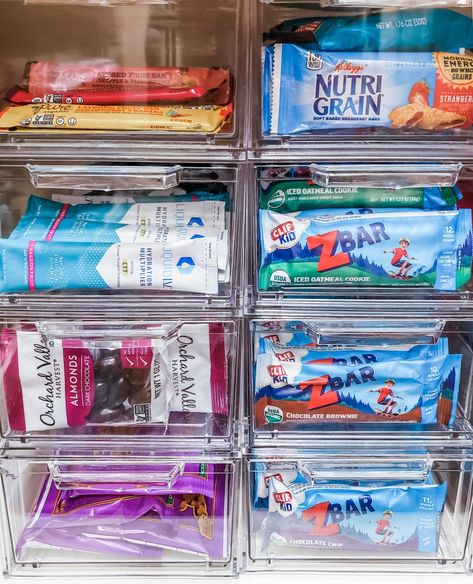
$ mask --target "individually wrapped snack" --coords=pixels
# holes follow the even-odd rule
[[[11,240],[0,240],[1,262],[1,272],[0,292],[17,292],[41,290],[90,289],[137,289],[178,291],[211,294],[218,294],[218,241],[214,238],[198,238],[200,239],[171,243],[124,243],[104,244],[100,243]]]
[[[205,229],[204,234],[202,227],[186,226],[175,228],[165,226],[155,227],[109,223],[101,223],[94,221],[85,221],[81,219],[64,219],[58,220],[52,217],[36,216],[32,217],[27,215],[20,220],[8,239],[15,240],[20,239],[24,240],[66,242],[76,242],[81,241],[90,242],[113,243],[121,242],[128,243],[148,243],[171,244],[181,241],[198,239],[205,236],[215,239],[218,245],[218,269],[225,272],[229,260],[228,231],[211,228]]]
[[[165,475],[174,472],[174,465],[157,463],[149,466],[125,465],[112,465],[109,482],[103,478],[106,471],[101,469],[100,474],[101,482],[68,482],[66,487],[69,498],[80,497],[85,494],[92,495],[116,494],[131,495],[142,495],[197,494],[212,497],[214,493],[214,465],[204,463],[185,463],[179,475],[171,480],[146,482],[147,473],[155,476],[159,474]],[[138,483],[128,483],[113,481],[113,477],[116,472],[123,473],[143,473],[143,480]],[[83,472],[90,476],[91,471],[96,471],[96,467],[85,465],[77,465],[72,468],[67,468],[79,474]],[[60,488],[64,488],[63,482]]]
[[[299,487],[309,484],[308,478],[302,473],[297,463],[291,462],[273,461],[275,462],[256,462],[252,474],[254,481],[252,487],[252,504],[255,509],[261,508],[268,509],[269,487],[271,477],[275,477],[281,482],[286,485],[296,485]]]
[[[331,548],[335,550],[351,550],[385,554],[387,549],[398,548],[428,554],[437,553],[439,529],[446,495],[446,483],[425,485],[325,488],[321,485],[294,490],[274,477],[270,477],[269,514],[263,528],[265,545],[296,546],[300,548]]]
[[[416,286],[431,287],[441,290],[456,290],[467,284],[471,276],[472,239],[471,234],[472,222],[470,209],[461,209],[457,211],[408,212],[371,215],[349,215],[301,219],[268,211],[259,211],[261,258],[259,285],[262,290],[284,287],[331,286]]]
[[[166,88],[145,90],[109,91],[72,92],[35,95],[29,93],[18,87],[14,87],[6,94],[5,99],[16,105],[36,104],[41,103],[93,105],[145,104],[152,104],[161,103],[165,104],[176,103],[186,103],[198,100],[206,94],[205,88],[197,86],[189,88]]]
[[[86,63],[68,63],[30,62],[25,65],[23,88],[35,96],[50,96],[50,101],[55,103],[55,95],[72,92],[76,96],[82,95],[84,91],[88,93],[118,93],[151,92],[156,91],[172,95],[172,92],[190,92],[205,93],[196,97],[205,98],[207,103],[226,104],[230,98],[230,74],[227,68],[182,67],[178,68],[166,67],[119,67],[113,63],[94,65]]]
[[[264,35],[265,39],[282,42],[303,43],[312,43],[318,50],[331,51],[438,51],[456,52],[460,49],[473,47],[473,23],[470,17],[453,10],[424,8],[398,11],[381,11],[367,15],[328,17],[308,17],[286,21],[271,29],[269,33]]]
[[[219,132],[230,117],[232,112],[232,106],[213,106],[151,105],[147,106],[129,105],[78,105],[56,104],[34,104],[5,108],[0,114],[0,130],[9,130],[14,131],[27,130],[84,131],[100,130],[194,132],[209,134]]]
[[[25,217],[48,217],[57,221],[53,224],[53,228],[65,219],[132,225],[143,227],[166,227],[178,229],[182,227],[199,228],[212,228],[220,230],[225,230],[225,202],[220,200],[208,200],[188,201],[175,198],[154,202],[128,203],[101,205],[79,204],[75,205],[65,204],[32,195],[29,197]]]
[[[263,96],[263,133],[281,135],[322,130],[332,130],[352,128],[386,128],[408,130],[442,131],[457,128],[470,128],[473,122],[473,56],[448,53],[341,53],[321,52],[313,45],[274,44],[265,49]]]
[[[398,359],[405,361],[410,360],[427,359],[448,354],[448,341],[447,337],[441,337],[436,344],[416,345],[408,349],[402,347],[363,349],[350,349],[307,346],[307,347],[286,346],[275,342],[269,338],[263,338],[260,342],[260,356],[264,361],[267,352],[276,364],[277,361],[283,362],[306,363],[312,364],[321,363],[357,366],[367,364]]]
[[[47,339],[37,332],[3,329],[1,341],[1,350],[4,390],[9,423],[11,430],[25,432],[83,426],[89,424],[130,424],[167,422],[172,398],[172,391],[167,346],[164,338],[126,340],[115,342],[108,349],[98,348],[95,342],[69,339]]]
[[[313,427],[319,423],[328,422],[354,423],[359,422],[412,422],[424,424],[438,424],[438,402],[445,383],[453,383],[453,393],[458,394],[460,381],[461,355],[443,355],[422,360],[403,361],[401,357],[388,361],[372,362],[359,365],[343,365],[324,362],[320,363],[280,362],[267,352],[257,359],[255,377],[255,423],[259,427],[269,424],[297,423],[300,429]]]
[[[366,188],[354,186],[332,187],[321,187],[307,180],[272,181],[266,184],[262,183],[260,192],[259,205],[261,209],[273,210],[280,213],[287,213],[319,209],[366,208],[399,208],[448,209],[455,205],[462,196],[458,187],[431,187],[395,189],[379,188]]]
[[[113,525],[126,524],[140,517],[153,510],[164,518],[168,517],[166,507],[158,497],[150,495],[135,495],[121,494],[106,496],[85,494],[80,497],[70,497],[68,490],[58,490],[50,476],[44,483],[42,492],[36,504],[32,518],[25,530],[23,536],[26,540],[30,534],[45,529],[63,528],[86,526],[102,525],[106,524]]]

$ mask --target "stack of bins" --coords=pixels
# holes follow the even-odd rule
[[[330,0],[324,2],[256,1],[252,2],[252,57],[250,95],[255,96],[249,154],[250,175],[247,240],[253,243],[248,272],[246,343],[252,353],[248,369],[248,444],[244,466],[248,514],[247,571],[467,573],[471,570],[472,454],[472,361],[473,319],[471,263],[472,59],[471,2],[385,2],[366,0]],[[261,44],[264,70],[261,85]]]
[[[233,576],[239,571],[236,511],[240,505],[240,409],[239,383],[242,313],[239,233],[243,214],[245,159],[240,107],[245,88],[245,58],[238,53],[247,17],[243,0],[206,1],[175,0],[125,6],[115,3],[71,2],[26,4],[13,0],[2,3],[3,18],[10,24],[0,40],[0,126],[2,292],[0,296],[2,385],[1,393],[1,535],[5,574],[15,576],[123,575],[172,576]]]

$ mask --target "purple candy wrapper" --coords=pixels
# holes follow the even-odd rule
[[[187,464],[173,486],[167,487],[162,495],[152,494],[131,495],[125,490],[127,483],[117,483],[120,493],[87,494],[77,495],[78,490],[58,490],[51,477],[46,480],[32,517],[17,545],[18,554],[26,546],[62,548],[101,554],[114,554],[133,557],[154,559],[160,557],[162,548],[202,555],[214,560],[220,560],[228,557],[229,479],[225,466]],[[185,486],[205,490],[207,494],[181,492]],[[144,493],[149,488],[153,489],[152,485],[146,485]],[[177,483],[178,493],[172,490]],[[161,465],[155,465],[153,469],[159,469]],[[136,471],[135,466],[126,467]],[[136,484],[131,487],[136,490]]]
[[[66,549],[97,554],[109,554],[118,555],[121,557],[127,557],[147,559],[160,559],[162,556],[162,551],[157,548],[148,548],[144,546],[136,545],[129,542],[97,536],[95,532],[96,528],[89,529],[86,525],[82,527],[74,527],[38,530],[36,533],[24,534],[17,547],[18,551],[32,545],[36,548],[40,546],[45,548]]]

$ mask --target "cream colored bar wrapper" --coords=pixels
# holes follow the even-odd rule
[[[84,130],[152,130],[161,131],[214,133],[219,131],[232,112],[231,104],[225,107],[217,106],[197,106],[193,107],[175,106],[94,106],[55,104],[39,104],[5,108],[0,114],[0,130],[33,129]]]

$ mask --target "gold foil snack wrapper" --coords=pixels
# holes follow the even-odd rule
[[[197,106],[193,107],[177,106],[95,106],[56,104],[40,104],[6,108],[0,114],[0,131],[39,130],[81,131],[85,130],[114,131],[156,131],[210,133],[217,133],[229,118],[232,112],[232,106]]]

